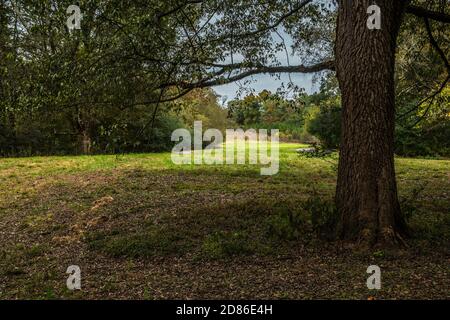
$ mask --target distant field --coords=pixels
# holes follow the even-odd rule
[[[450,298],[450,160],[396,159],[398,185],[404,211],[414,232],[411,248],[397,252],[376,250],[364,253],[319,238],[310,203],[331,207],[336,180],[337,155],[321,158],[310,158],[298,155],[295,150],[302,145],[283,143],[280,147],[280,172],[274,176],[260,176],[260,165],[173,165],[169,153],[116,155],[14,158],[0,159],[0,299],[115,298],[158,299],[165,298],[271,298],[294,299],[333,298]],[[366,268],[373,264],[379,265],[383,271],[382,290],[371,293],[366,287]],[[66,289],[66,270],[69,265],[80,265],[82,274],[82,290],[73,292]]]

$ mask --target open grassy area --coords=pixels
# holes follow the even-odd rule
[[[280,172],[274,176],[261,176],[257,165],[173,165],[169,153],[151,154],[16,158],[0,159],[0,299],[27,298],[37,299],[56,298],[129,298],[148,299],[171,298],[362,298],[450,298],[450,160],[396,159],[397,177],[404,210],[415,237],[408,240],[410,248],[395,252],[376,249],[370,252],[361,252],[335,242],[330,243],[319,236],[325,226],[317,209],[332,211],[332,200],[336,179],[337,157],[309,158],[297,155],[298,144],[280,144]],[[66,270],[69,265],[80,265],[82,274],[82,290],[73,292],[66,289]],[[367,267],[374,264],[379,265],[382,271],[382,289],[376,292],[366,289]]]

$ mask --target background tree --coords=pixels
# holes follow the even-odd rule
[[[282,94],[278,93],[274,94],[266,90],[262,90],[258,95],[250,94],[241,99],[234,99],[228,103],[228,117],[235,121],[236,124],[244,128],[255,128],[278,129],[280,132],[280,139],[291,141],[307,140],[304,132],[304,128],[306,105],[304,100],[308,95],[302,94],[296,97],[289,99],[285,98]]]

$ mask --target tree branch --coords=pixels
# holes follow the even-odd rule
[[[228,78],[224,78],[201,83],[199,83],[201,87],[207,87],[225,84],[228,83],[240,80],[249,76],[257,74],[278,73],[312,73],[321,71],[326,70],[334,70],[334,61],[326,61],[328,62],[319,63],[315,65],[309,66],[300,65],[296,66],[264,66],[249,70]]]
[[[290,11],[284,14],[276,20],[273,24],[262,27],[262,28],[251,31],[245,32],[238,34],[232,35],[236,38],[241,39],[258,35],[263,34],[278,27],[282,23],[288,18],[293,15],[297,13],[307,5],[314,0],[304,0],[295,7]],[[230,38],[230,35],[226,34],[214,39],[208,39],[208,42],[220,42]]]
[[[442,83],[438,89],[432,94],[423,99],[416,105],[412,108],[406,112],[397,117],[397,120],[402,118],[414,111],[418,108],[423,104],[428,101],[431,101],[429,102],[429,106],[430,106],[436,97],[436,96],[440,94],[446,86],[447,84],[450,80],[450,74]]]
[[[231,77],[212,80],[212,77],[193,83],[177,83],[173,82],[164,84],[158,88],[161,89],[178,86],[181,90],[173,96],[165,97],[160,96],[157,100],[152,100],[137,102],[124,106],[124,108],[132,107],[138,105],[148,105],[157,103],[170,102],[179,99],[191,91],[197,88],[203,88],[226,84],[229,83],[240,80],[246,77],[258,74],[271,73],[312,73],[327,70],[335,71],[334,61],[326,61],[314,65],[308,66],[301,65],[293,66],[259,66]],[[225,73],[228,69],[224,68],[217,72],[216,75]],[[234,64],[233,67],[237,68],[241,64]]]
[[[417,6],[411,5],[406,8],[406,13],[412,14],[419,17],[424,18],[428,18],[437,21],[445,23],[450,23],[450,15],[440,12],[433,11]]]
[[[192,4],[198,4],[203,2],[203,0],[188,0],[190,1],[185,1],[181,3],[177,6],[166,12],[157,14],[156,19],[159,20],[164,17],[168,16],[177,12],[186,6]]]
[[[411,128],[418,124],[422,120],[424,119],[428,112],[434,100],[443,90],[446,86],[450,79],[450,64],[444,52],[440,47],[433,35],[428,17],[424,17],[424,21],[429,40],[432,46],[438,53],[440,57],[443,61],[446,67],[448,76],[446,78],[440,86],[437,91],[423,99],[416,105],[412,108],[406,112],[400,115],[397,119],[401,119],[412,112],[416,110],[425,102],[429,101],[428,107],[425,112],[414,125],[409,127]]]
[[[162,87],[173,86],[177,85],[184,89],[202,88],[226,84],[240,80],[253,75],[259,74],[290,73],[312,73],[327,70],[335,71],[334,61],[326,61],[310,66],[299,65],[293,66],[254,66],[256,67],[247,66],[249,69],[233,76],[214,79],[213,78],[221,75],[228,71],[239,68],[242,68],[242,64],[238,63],[224,67],[206,79],[204,79],[194,83],[178,82],[174,82],[160,85]]]
[[[425,17],[424,20],[428,36],[431,44],[438,53],[441,58],[446,66],[448,75],[450,76],[450,64],[445,54],[435,39],[432,33],[431,27],[429,21],[427,17]]]

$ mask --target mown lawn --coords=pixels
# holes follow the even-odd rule
[[[336,179],[337,155],[324,158],[307,158],[296,153],[297,144],[282,144],[280,150],[280,172],[274,176],[261,176],[258,165],[173,165],[169,153],[151,154],[16,158],[0,159],[0,299],[28,298],[35,299],[72,298],[126,298],[149,299],[172,298],[277,298],[284,299],[346,298],[450,298],[450,160],[410,159],[396,158],[398,184],[404,210],[415,236],[408,240],[409,248],[396,251],[376,249],[366,252],[335,242],[328,242],[321,235],[328,217],[320,212],[332,212],[332,200]],[[382,269],[382,290],[370,292],[366,286],[366,268],[374,263]],[[66,270],[69,265],[80,265],[82,274],[82,291],[66,290]]]

